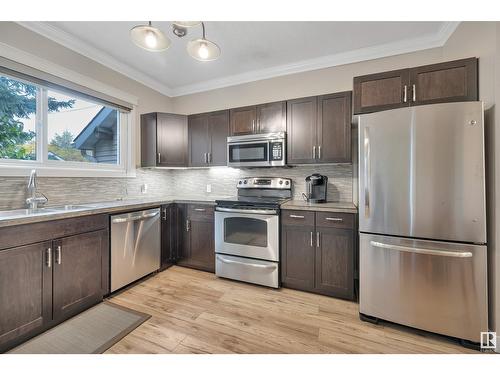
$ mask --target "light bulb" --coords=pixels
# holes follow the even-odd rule
[[[145,42],[148,47],[151,48],[155,48],[157,45],[157,38],[155,34],[151,31],[148,31],[146,34],[145,38]]]
[[[207,59],[209,55],[209,51],[206,44],[204,43],[202,43],[199,48],[198,50],[198,54],[201,59]]]

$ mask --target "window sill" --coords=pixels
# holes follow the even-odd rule
[[[30,175],[31,170],[36,169],[38,177],[104,177],[121,178],[136,177],[136,169],[130,169],[128,170],[116,168],[93,168],[89,167],[83,168],[78,168],[71,166],[58,167],[52,166],[43,166],[37,163],[35,163],[28,165],[10,165],[6,163],[0,163],[0,177],[26,177]]]

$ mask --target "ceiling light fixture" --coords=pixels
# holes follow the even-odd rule
[[[130,36],[133,42],[138,46],[146,50],[153,52],[159,52],[167,50],[170,46],[171,42],[165,35],[162,31],[155,27],[153,27],[151,21],[149,21],[148,25],[140,25],[133,27],[130,31]]]
[[[201,22],[202,30],[202,38],[197,39],[189,41],[187,45],[187,50],[190,56],[197,60],[202,61],[212,61],[217,59],[220,55],[221,51],[217,44],[211,41],[206,39],[205,34],[205,26],[203,22]]]
[[[187,51],[191,57],[199,61],[212,61],[218,59],[221,53],[219,46],[210,40],[206,39],[204,22],[199,21],[174,21],[172,24],[172,30],[175,35],[179,37],[184,37],[187,33],[187,29],[201,24],[202,28],[202,38],[195,39],[188,42],[187,47]],[[154,28],[149,21],[149,25],[138,25],[131,29],[130,33],[132,41],[138,46],[149,51],[157,52],[166,50],[170,47],[171,42],[162,31],[155,27]]]

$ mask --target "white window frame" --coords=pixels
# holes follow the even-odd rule
[[[47,89],[33,83],[12,77],[12,79],[25,82],[38,88],[35,118],[36,146],[36,161],[32,160],[0,159],[0,177],[17,176],[28,176],[31,170],[36,169],[39,176],[54,177],[136,177],[135,162],[135,106],[129,113],[119,111],[118,129],[119,135],[119,164],[94,163],[48,160],[48,143],[47,130],[48,122]]]

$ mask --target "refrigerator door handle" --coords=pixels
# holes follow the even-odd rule
[[[428,249],[396,245],[388,244],[376,241],[370,241],[370,244],[375,247],[386,249],[420,254],[441,256],[463,258],[472,258],[472,252],[459,252],[449,251],[434,249]]]
[[[371,185],[370,177],[371,173],[370,172],[370,147],[369,128],[365,126],[364,131],[364,184],[365,206],[365,217],[369,218],[370,214],[370,183]]]

